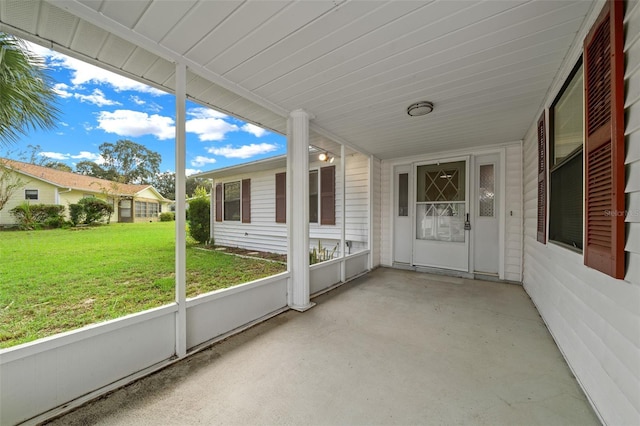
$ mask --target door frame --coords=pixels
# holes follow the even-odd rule
[[[396,194],[394,174],[397,166],[411,165],[410,182],[410,203],[409,210],[412,222],[412,232],[415,236],[415,184],[415,165],[419,164],[443,162],[467,158],[467,166],[469,171],[467,181],[470,191],[468,205],[468,209],[472,223],[472,230],[469,234],[469,274],[473,274],[474,268],[474,232],[475,200],[477,196],[475,177],[470,176],[475,169],[475,157],[487,154],[499,154],[499,160],[500,175],[499,190],[501,195],[500,200],[498,250],[499,265],[498,278],[503,281],[505,275],[506,227],[506,201],[507,197],[506,190],[506,151],[507,145],[495,145],[495,146],[472,150],[460,150],[416,157],[390,160],[385,167],[389,177],[388,182],[389,193],[387,198],[388,206],[389,245],[391,249],[388,259],[390,261],[389,265],[393,265],[393,258],[395,250],[395,244],[394,213]],[[452,274],[457,275],[460,271],[451,270]],[[410,266],[415,267],[413,258]],[[413,252],[413,240],[412,242],[412,254]]]

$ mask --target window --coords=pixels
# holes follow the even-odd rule
[[[25,200],[38,200],[38,190],[36,189],[25,189]]]
[[[318,170],[313,170],[309,172],[309,223],[318,223]]]
[[[550,173],[549,240],[565,245],[575,250],[581,251],[583,247],[583,147],[584,143],[583,128],[583,73],[582,60],[580,60],[571,72],[570,76],[551,106],[549,111],[550,129]]]
[[[408,173],[402,173],[398,175],[398,216],[404,217],[408,216],[408,191],[409,187],[408,180]]]
[[[309,171],[309,222],[324,225],[335,225],[335,166],[327,166],[319,169]],[[275,175],[275,219],[276,223],[286,223],[286,173],[282,172]]]
[[[240,186],[240,181],[225,183],[224,186],[224,221],[240,221],[241,216],[240,203],[240,197],[241,193]]]
[[[135,201],[134,206],[135,213],[135,217],[145,218],[150,217],[157,217],[159,210],[159,204],[157,203],[151,202]]]

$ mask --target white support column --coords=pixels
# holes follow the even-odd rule
[[[368,269],[371,270],[373,269],[373,227],[374,215],[373,208],[374,204],[373,201],[374,193],[373,180],[374,176],[373,171],[374,157],[370,154],[368,162],[368,194],[369,192],[368,201],[368,247],[369,251],[368,260]]]
[[[342,180],[341,184],[342,190],[341,202],[342,206],[341,217],[341,250],[342,258],[340,274],[341,272],[341,281],[344,282],[346,281],[346,210],[346,168],[345,145],[341,145],[341,154],[340,175]]]
[[[176,317],[176,355],[183,358],[186,354],[186,224],[186,177],[185,173],[186,153],[186,64],[176,64],[176,127],[175,150],[175,200],[176,204],[175,221],[176,226],[175,251],[175,282],[176,291],[175,300],[178,305],[178,311]]]
[[[290,112],[287,125],[287,205],[288,251],[288,266],[290,274],[288,290],[288,303],[291,308],[303,312],[316,304],[310,302],[309,263],[309,171],[309,114],[301,109]]]

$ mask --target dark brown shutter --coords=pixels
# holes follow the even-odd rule
[[[275,175],[275,219],[276,223],[286,223],[286,172],[282,172]]]
[[[241,190],[242,196],[241,194],[241,199],[242,223],[251,223],[251,179],[243,179],[241,186],[242,186]]]
[[[215,189],[215,221],[220,222],[222,221],[222,213],[223,209],[222,202],[222,196],[223,192],[222,185],[221,183],[217,183]]]
[[[586,132],[585,153],[585,233],[584,264],[620,280],[624,276],[624,213],[625,206],[624,185],[624,72],[623,31],[623,1],[609,0],[584,41],[585,85],[585,128]]]
[[[322,167],[320,170],[321,216],[321,225],[335,225],[335,166],[329,166],[327,167]]]
[[[544,110],[537,124],[538,152],[538,193],[537,216],[537,240],[545,245],[546,241],[546,229],[547,187],[546,177],[547,175],[546,153],[547,149],[546,138],[545,114]]]

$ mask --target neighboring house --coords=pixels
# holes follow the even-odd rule
[[[69,172],[8,159],[0,159],[0,167],[7,167],[17,174],[24,186],[15,191],[0,213],[0,225],[10,225],[16,222],[10,213],[11,209],[25,202],[33,204],[55,204],[67,207],[65,212],[68,218],[68,205],[76,203],[81,199],[87,197],[96,197],[107,201],[113,205],[114,211],[111,217],[111,222],[133,222],[156,221],[161,212],[168,211],[172,201],[165,198],[154,188],[150,185],[126,184]]]
[[[213,179],[211,236],[217,245],[287,254],[286,195],[286,155],[266,159],[202,173],[197,177]],[[340,255],[340,240],[343,217],[343,185],[340,171],[341,159],[333,156],[324,161],[318,160],[319,151],[314,151],[309,157],[309,226],[310,250],[320,251],[325,248],[332,258]],[[368,216],[369,180],[368,157],[354,153],[345,156],[345,253],[352,254],[368,249]]]

